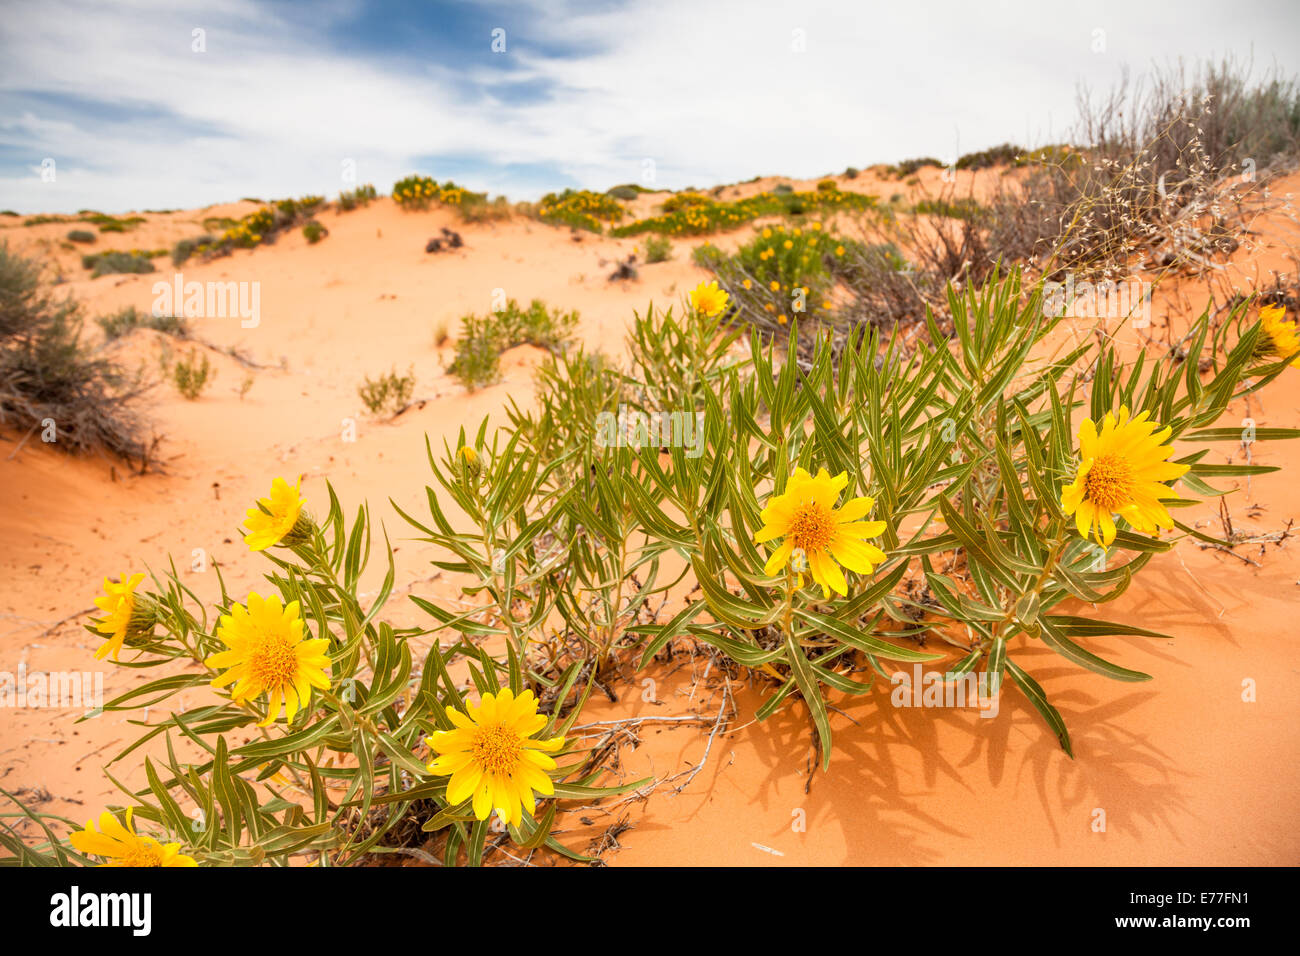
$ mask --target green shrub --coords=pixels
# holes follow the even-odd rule
[[[92,243],[96,241],[96,237],[95,233],[88,230],[72,230],[67,235],[67,239],[72,242],[83,243]]]
[[[526,344],[544,348],[553,353],[561,352],[568,347],[579,320],[577,311],[566,313],[558,309],[549,310],[543,301],[535,298],[525,310],[513,299],[509,299],[504,309],[484,316],[470,314],[462,317],[460,332],[456,344],[456,355],[448,370],[471,390],[499,380],[499,356],[507,349]]]
[[[309,244],[315,244],[328,235],[328,230],[317,221],[313,220],[304,225],[302,231]]]
[[[133,307],[126,307],[114,313],[100,317],[96,320],[110,340],[116,339],[138,328],[146,328],[179,338],[187,338],[190,333],[189,325],[185,317],[168,315],[158,316],[140,311]]]
[[[365,206],[377,197],[376,188],[371,184],[364,184],[353,190],[346,190],[340,191],[338,203],[340,211],[351,211],[356,208]]]
[[[191,349],[187,357],[176,362],[172,368],[172,379],[179,393],[188,400],[193,401],[198,399],[203,391],[215,376],[215,370],[213,369],[206,353],[199,354],[196,349]]]
[[[387,407],[393,415],[409,403],[414,388],[415,380],[412,366],[406,375],[400,376],[393,370],[375,379],[367,376],[364,382],[358,389],[358,393],[368,410],[373,414],[378,414]]]
[[[700,235],[736,228],[763,216],[779,215],[796,216],[815,211],[862,210],[874,207],[876,197],[837,189],[796,193],[778,188],[736,201],[721,201],[693,192],[683,192],[670,197],[663,205],[663,214],[636,221],[610,230],[612,236],[621,237],[653,232],[665,235]]]
[[[634,184],[622,184],[612,187],[606,191],[606,195],[618,200],[629,201],[634,200],[643,192],[647,191],[641,186]]]
[[[651,235],[645,242],[645,262],[650,263],[656,263],[666,261],[672,257],[672,245],[669,239],[663,236]]]
[[[823,192],[829,192],[838,191],[838,185],[833,179],[823,179],[817,183],[816,190]]]
[[[151,260],[153,254],[134,251],[107,251],[93,255],[83,256],[82,261],[83,266],[92,270],[92,279],[108,274],[142,274],[157,271]]]
[[[175,245],[171,253],[171,261],[174,266],[181,266],[195,254],[202,254],[216,246],[218,238],[210,234],[205,234],[198,237],[179,240]]]
[[[958,170],[979,170],[998,165],[1015,165],[1025,152],[1022,148],[1009,143],[1004,143],[982,151],[965,154],[958,158],[955,165]]]
[[[542,221],[554,224],[560,224],[600,233],[606,224],[620,221],[626,214],[624,207],[610,195],[596,193],[589,190],[577,190],[567,189],[560,193],[549,193],[539,202],[538,215]]]

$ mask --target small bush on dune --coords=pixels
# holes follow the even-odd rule
[[[619,222],[626,214],[624,207],[612,196],[585,190],[567,189],[559,193],[550,193],[543,197],[538,206],[538,214],[542,221],[559,225],[566,225],[598,233],[603,231],[605,225]]]
[[[358,389],[358,393],[366,407],[372,414],[378,414],[387,408],[391,414],[395,414],[408,404],[413,393],[415,379],[412,366],[406,375],[398,375],[394,369],[390,372],[373,379],[368,376]]]
[[[338,207],[341,211],[351,211],[356,208],[365,206],[378,197],[376,190],[372,184],[364,184],[352,190],[344,190],[339,192]]]
[[[72,242],[83,243],[92,243],[96,241],[96,237],[95,233],[87,230],[72,230],[67,235],[67,239]]]
[[[157,316],[140,311],[133,307],[126,307],[108,316],[101,316],[96,320],[109,340],[117,339],[138,328],[146,328],[178,338],[187,338],[191,332],[186,318],[179,316]]]
[[[136,404],[147,387],[138,376],[133,378],[106,359],[94,357],[81,339],[82,323],[78,306],[70,300],[55,300],[41,285],[39,264],[10,252],[6,244],[0,244],[0,423],[28,434],[49,431],[57,447],[74,452],[103,452],[143,460],[149,450],[142,437],[143,425]]]
[[[197,400],[215,376],[215,372],[206,353],[200,353],[195,349],[191,349],[187,357],[175,362],[171,370],[172,379],[179,393],[188,400],[193,401]]]
[[[83,266],[92,269],[92,279],[108,274],[138,274],[155,272],[156,268],[151,260],[153,254],[131,251],[110,251],[83,257]]]
[[[648,237],[645,243],[645,262],[650,263],[657,263],[666,261],[672,257],[672,243],[668,238],[656,235]]]
[[[211,248],[218,242],[217,237],[210,234],[204,234],[197,237],[179,240],[174,246],[171,253],[171,261],[174,266],[181,266],[196,254],[201,254]]]
[[[304,225],[302,231],[309,244],[314,244],[320,241],[328,235],[328,231],[323,225],[313,219]]]
[[[499,360],[501,352],[519,345],[534,345],[555,353],[561,352],[569,345],[579,320],[578,313],[548,308],[543,301],[535,298],[525,310],[513,299],[509,299],[504,309],[482,316],[471,314],[462,317],[460,332],[456,342],[456,356],[448,370],[470,390],[496,382],[499,378]]]

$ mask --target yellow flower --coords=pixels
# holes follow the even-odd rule
[[[791,240],[788,239],[783,242],[783,248],[788,250],[793,248],[793,244]]]
[[[287,709],[287,719],[291,722],[299,709],[309,705],[312,687],[328,690],[330,683],[326,669],[331,662],[324,652],[329,639],[303,639],[304,626],[297,601],[282,608],[280,597],[275,594],[265,600],[255,593],[250,593],[246,607],[235,604],[231,613],[220,617],[217,636],[228,648],[208,657],[205,665],[226,671],[210,682],[215,689],[233,683],[232,700],[240,704],[266,693],[269,697],[267,716],[258,726],[267,726],[277,719],[284,704]]]
[[[843,256],[845,252],[845,248],[841,245],[836,247],[835,252],[835,256]]]
[[[106,613],[104,617],[94,622],[96,631],[109,636],[106,642],[97,649],[93,657],[98,660],[104,658],[111,652],[115,662],[127,636],[151,631],[155,620],[153,608],[136,598],[134,591],[146,576],[142,573],[137,573],[127,578],[124,574],[117,584],[104,577],[104,595],[94,599],[94,604]]]
[[[752,288],[752,281],[749,279],[744,279],[742,283],[743,287],[748,290]]]
[[[1174,525],[1168,511],[1158,498],[1172,495],[1165,482],[1181,477],[1191,466],[1167,461],[1174,450],[1173,446],[1164,444],[1173,431],[1168,427],[1162,429],[1143,412],[1130,420],[1127,406],[1121,408],[1117,419],[1113,412],[1105,415],[1100,433],[1091,418],[1082,421],[1078,436],[1081,460],[1074,482],[1063,489],[1061,503],[1066,514],[1075,514],[1078,532],[1086,538],[1095,531],[1096,540],[1108,547],[1113,541],[1117,532],[1113,515],[1123,516],[1139,532],[1158,535],[1160,528],[1172,529]]]
[[[303,522],[302,507],[306,501],[300,494],[300,483],[291,486],[282,478],[275,478],[272,484],[269,497],[258,499],[260,507],[247,509],[247,518],[243,524],[250,532],[244,539],[252,551],[261,551],[280,543],[287,537],[292,541],[305,535],[308,529]]]
[[[778,323],[782,325],[787,324],[788,320],[787,316],[784,314],[780,314],[777,319]]]
[[[813,222],[810,227],[814,231],[818,231],[822,228],[821,223],[817,222]]]
[[[1300,337],[1296,323],[1286,320],[1284,306],[1275,304],[1260,309],[1260,319],[1269,349],[1283,359],[1300,351]],[[1290,363],[1293,367],[1300,368],[1300,355],[1296,355]]]
[[[457,454],[463,461],[467,465],[471,466],[478,463],[479,457],[475,449],[469,446],[462,446],[458,449]]]
[[[476,819],[487,819],[494,807],[503,821],[518,826],[524,809],[532,816],[536,807],[534,792],[550,797],[555,790],[548,772],[557,766],[550,754],[561,750],[566,739],[561,736],[542,739],[529,739],[548,725],[547,715],[537,713],[537,700],[530,689],[516,696],[507,687],[496,694],[485,693],[478,707],[470,705],[465,713],[450,708],[447,712],[456,730],[434,732],[425,742],[439,755],[426,766],[431,775],[448,775],[447,800],[453,807],[470,798]]]
[[[88,820],[83,831],[73,832],[68,838],[73,847],[82,854],[99,856],[108,860],[101,866],[110,867],[194,867],[198,865],[193,858],[179,853],[180,843],[162,844],[152,837],[138,835],[133,831],[131,808],[126,813],[126,825],[121,824],[111,813],[105,812],[100,815],[97,831],[93,820]]]
[[[772,232],[770,228],[765,228],[762,234],[763,238],[771,238]]]
[[[703,282],[690,293],[690,301],[696,310],[710,317],[718,316],[727,306],[729,299],[728,293],[720,289],[716,281]]]
[[[842,595],[847,595],[847,584],[839,565],[859,573],[870,574],[875,566],[886,559],[885,553],[864,539],[879,536],[886,528],[885,521],[863,521],[875,502],[869,497],[852,498],[837,510],[835,503],[848,481],[846,472],[832,478],[823,467],[814,478],[804,468],[796,468],[782,494],[772,497],[760,514],[765,524],[754,537],[757,544],[780,538],[786,539],[770,556],[765,566],[765,574],[772,575],[788,564],[796,551],[801,552],[796,566],[805,562],[815,582],[822,586],[824,598],[833,590]]]

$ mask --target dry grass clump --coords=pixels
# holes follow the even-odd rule
[[[149,386],[138,376],[131,376],[105,358],[94,356],[82,340],[82,320],[79,306],[70,299],[57,300],[42,285],[39,264],[10,252],[7,244],[0,244],[0,425],[21,431],[23,443],[39,430],[43,438],[70,452],[106,452],[145,463],[151,445],[143,439],[144,424],[137,411],[138,399]]]

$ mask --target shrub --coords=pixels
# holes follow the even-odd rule
[[[649,191],[644,188],[635,184],[621,184],[610,188],[605,194],[617,200],[630,201],[634,200],[643,192]]]
[[[372,414],[378,414],[386,408],[393,414],[399,412],[409,403],[415,384],[413,365],[405,376],[400,376],[393,370],[374,379],[368,376],[357,390],[364,404]]]
[[[817,183],[816,189],[821,192],[831,192],[838,191],[838,185],[833,179],[824,179]]]
[[[196,401],[210,382],[215,376],[215,372],[206,353],[199,354],[196,349],[191,349],[186,358],[176,361],[171,370],[172,378],[178,392],[189,401]]]
[[[472,192],[449,181],[440,185],[432,178],[416,174],[407,177],[394,184],[391,195],[399,207],[408,210],[424,210],[433,202],[459,209],[486,202],[485,194]]]
[[[860,170],[852,166],[848,166],[844,172],[845,178],[854,179],[860,174]]]
[[[503,309],[481,317],[470,313],[462,317],[460,331],[456,344],[456,355],[448,370],[470,390],[496,382],[499,377],[499,356],[507,349],[526,344],[543,348],[554,353],[562,352],[569,344],[579,320],[579,313],[547,308],[542,300],[534,299],[525,310],[513,299],[509,299]]]
[[[965,154],[956,160],[955,167],[960,170],[979,170],[998,165],[1015,165],[1025,152],[1022,148],[1009,143],[1005,143],[982,151]]]
[[[196,254],[202,254],[216,247],[218,243],[218,238],[210,234],[204,234],[197,237],[179,240],[174,246],[171,255],[171,261],[173,265],[179,267]]]
[[[895,165],[886,167],[886,172],[898,179],[911,177],[922,168],[927,167],[941,168],[945,165],[939,160],[932,157],[920,157],[902,161]]]
[[[338,207],[342,211],[351,211],[356,208],[365,206],[378,197],[376,190],[372,184],[364,184],[352,190],[344,190],[339,193]]]
[[[670,240],[661,236],[649,236],[645,242],[645,262],[650,263],[656,263],[666,261],[672,257],[672,245]]]
[[[538,211],[539,218],[545,222],[565,225],[601,233],[605,224],[619,222],[626,215],[623,206],[611,196],[590,191],[567,189],[560,193],[550,193],[543,197],[539,204]]]
[[[613,229],[611,235],[621,237],[653,232],[665,235],[699,235],[736,228],[763,216],[775,215],[796,216],[816,211],[865,210],[875,207],[875,197],[836,189],[797,193],[774,190],[736,201],[721,201],[695,193],[679,193],[669,198],[663,205],[663,214],[636,221]]]
[[[141,438],[144,426],[138,412],[138,401],[147,387],[138,377],[131,378],[107,359],[94,357],[82,341],[80,310],[71,300],[56,301],[41,285],[39,264],[10,252],[7,243],[0,243],[0,422],[27,433],[50,430],[56,447],[73,452],[103,452],[144,461],[150,447]]]
[[[179,316],[156,316],[150,313],[141,312],[133,307],[126,307],[108,316],[101,316],[96,320],[109,340],[116,339],[137,328],[145,328],[178,338],[187,338],[191,332],[186,318]]]
[[[309,244],[315,244],[328,235],[328,230],[317,221],[313,220],[304,225],[302,231]]]
[[[107,274],[135,274],[150,273],[156,271],[151,259],[154,254],[138,251],[108,251],[101,253],[83,257],[82,262],[83,266],[92,270],[92,279]]]
[[[72,230],[67,235],[67,239],[72,242],[83,243],[92,243],[96,241],[96,236],[94,232],[87,230]]]

